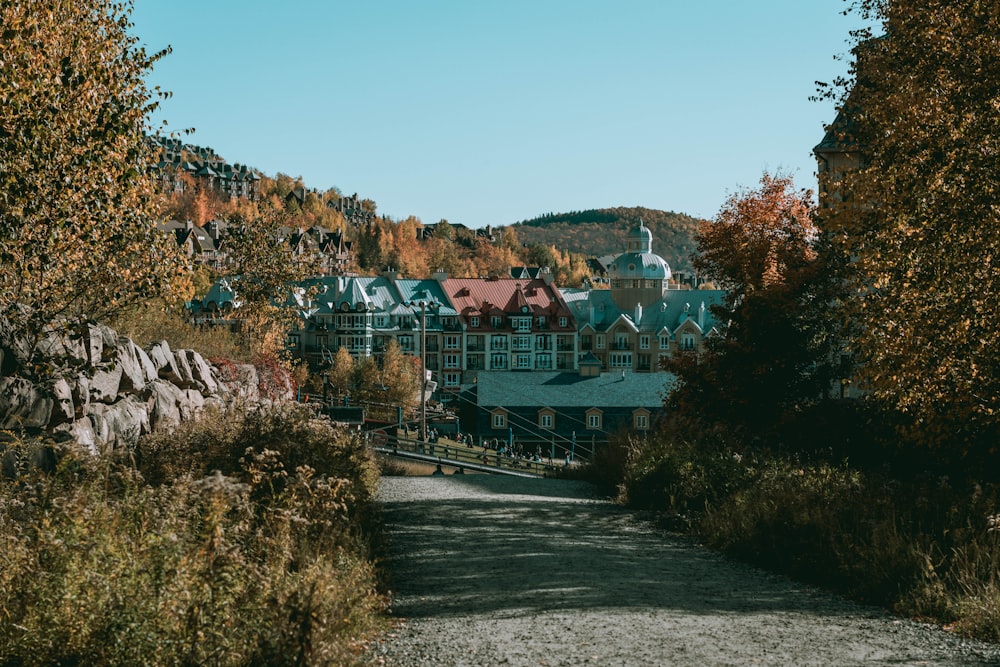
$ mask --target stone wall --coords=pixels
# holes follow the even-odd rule
[[[50,329],[34,350],[0,321],[0,430],[51,436],[57,441],[74,443],[95,455],[133,447],[142,435],[175,427],[185,420],[195,419],[205,408],[232,409],[235,405],[248,406],[262,403],[256,367],[249,365],[227,365],[221,369],[207,362],[196,350],[171,350],[165,340],[144,349],[104,325],[82,324]],[[279,398],[292,399],[292,390],[289,383]]]

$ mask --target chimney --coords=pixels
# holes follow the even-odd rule
[[[634,321],[637,327],[638,327],[641,321],[643,313],[643,308],[641,303],[637,303],[635,307],[634,316]]]
[[[702,301],[699,309],[698,318],[698,325],[704,333],[705,326],[706,314],[706,308],[705,303],[706,302]]]

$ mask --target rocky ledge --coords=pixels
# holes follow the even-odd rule
[[[96,455],[133,448],[140,436],[151,432],[172,429],[185,420],[194,419],[210,405],[223,410],[293,397],[290,383],[275,393],[262,397],[255,366],[226,363],[213,365],[192,349],[171,350],[166,341],[158,341],[145,350],[107,326],[88,323],[51,327],[38,345],[28,345],[0,321],[0,430],[52,437],[55,442],[73,443]]]

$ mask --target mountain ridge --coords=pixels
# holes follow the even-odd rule
[[[691,270],[690,256],[697,250],[695,237],[700,219],[685,214],[642,207],[625,207],[624,206],[562,213],[550,213],[511,224],[519,240],[526,245],[553,245],[565,251],[599,257],[621,253],[625,250],[628,231],[641,221],[653,234],[653,251],[665,259],[672,270]]]

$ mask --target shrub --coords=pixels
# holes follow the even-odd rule
[[[150,485],[137,470],[113,462],[83,459],[64,453],[54,474],[23,468],[18,476],[0,479],[0,664],[188,665],[315,664],[351,664],[358,662],[359,642],[378,628],[384,602],[377,592],[375,572],[366,557],[364,522],[373,489],[374,465],[353,447],[356,439],[338,432],[331,424],[307,420],[296,411],[244,417],[230,434],[222,416],[182,428],[173,440],[160,435],[156,456],[176,455],[193,466],[190,473],[178,464],[154,466],[158,482]],[[235,461],[224,458],[256,434],[266,435],[266,443],[244,448]],[[225,464],[212,474],[203,474],[210,462]],[[184,450],[206,446],[207,452]]]

